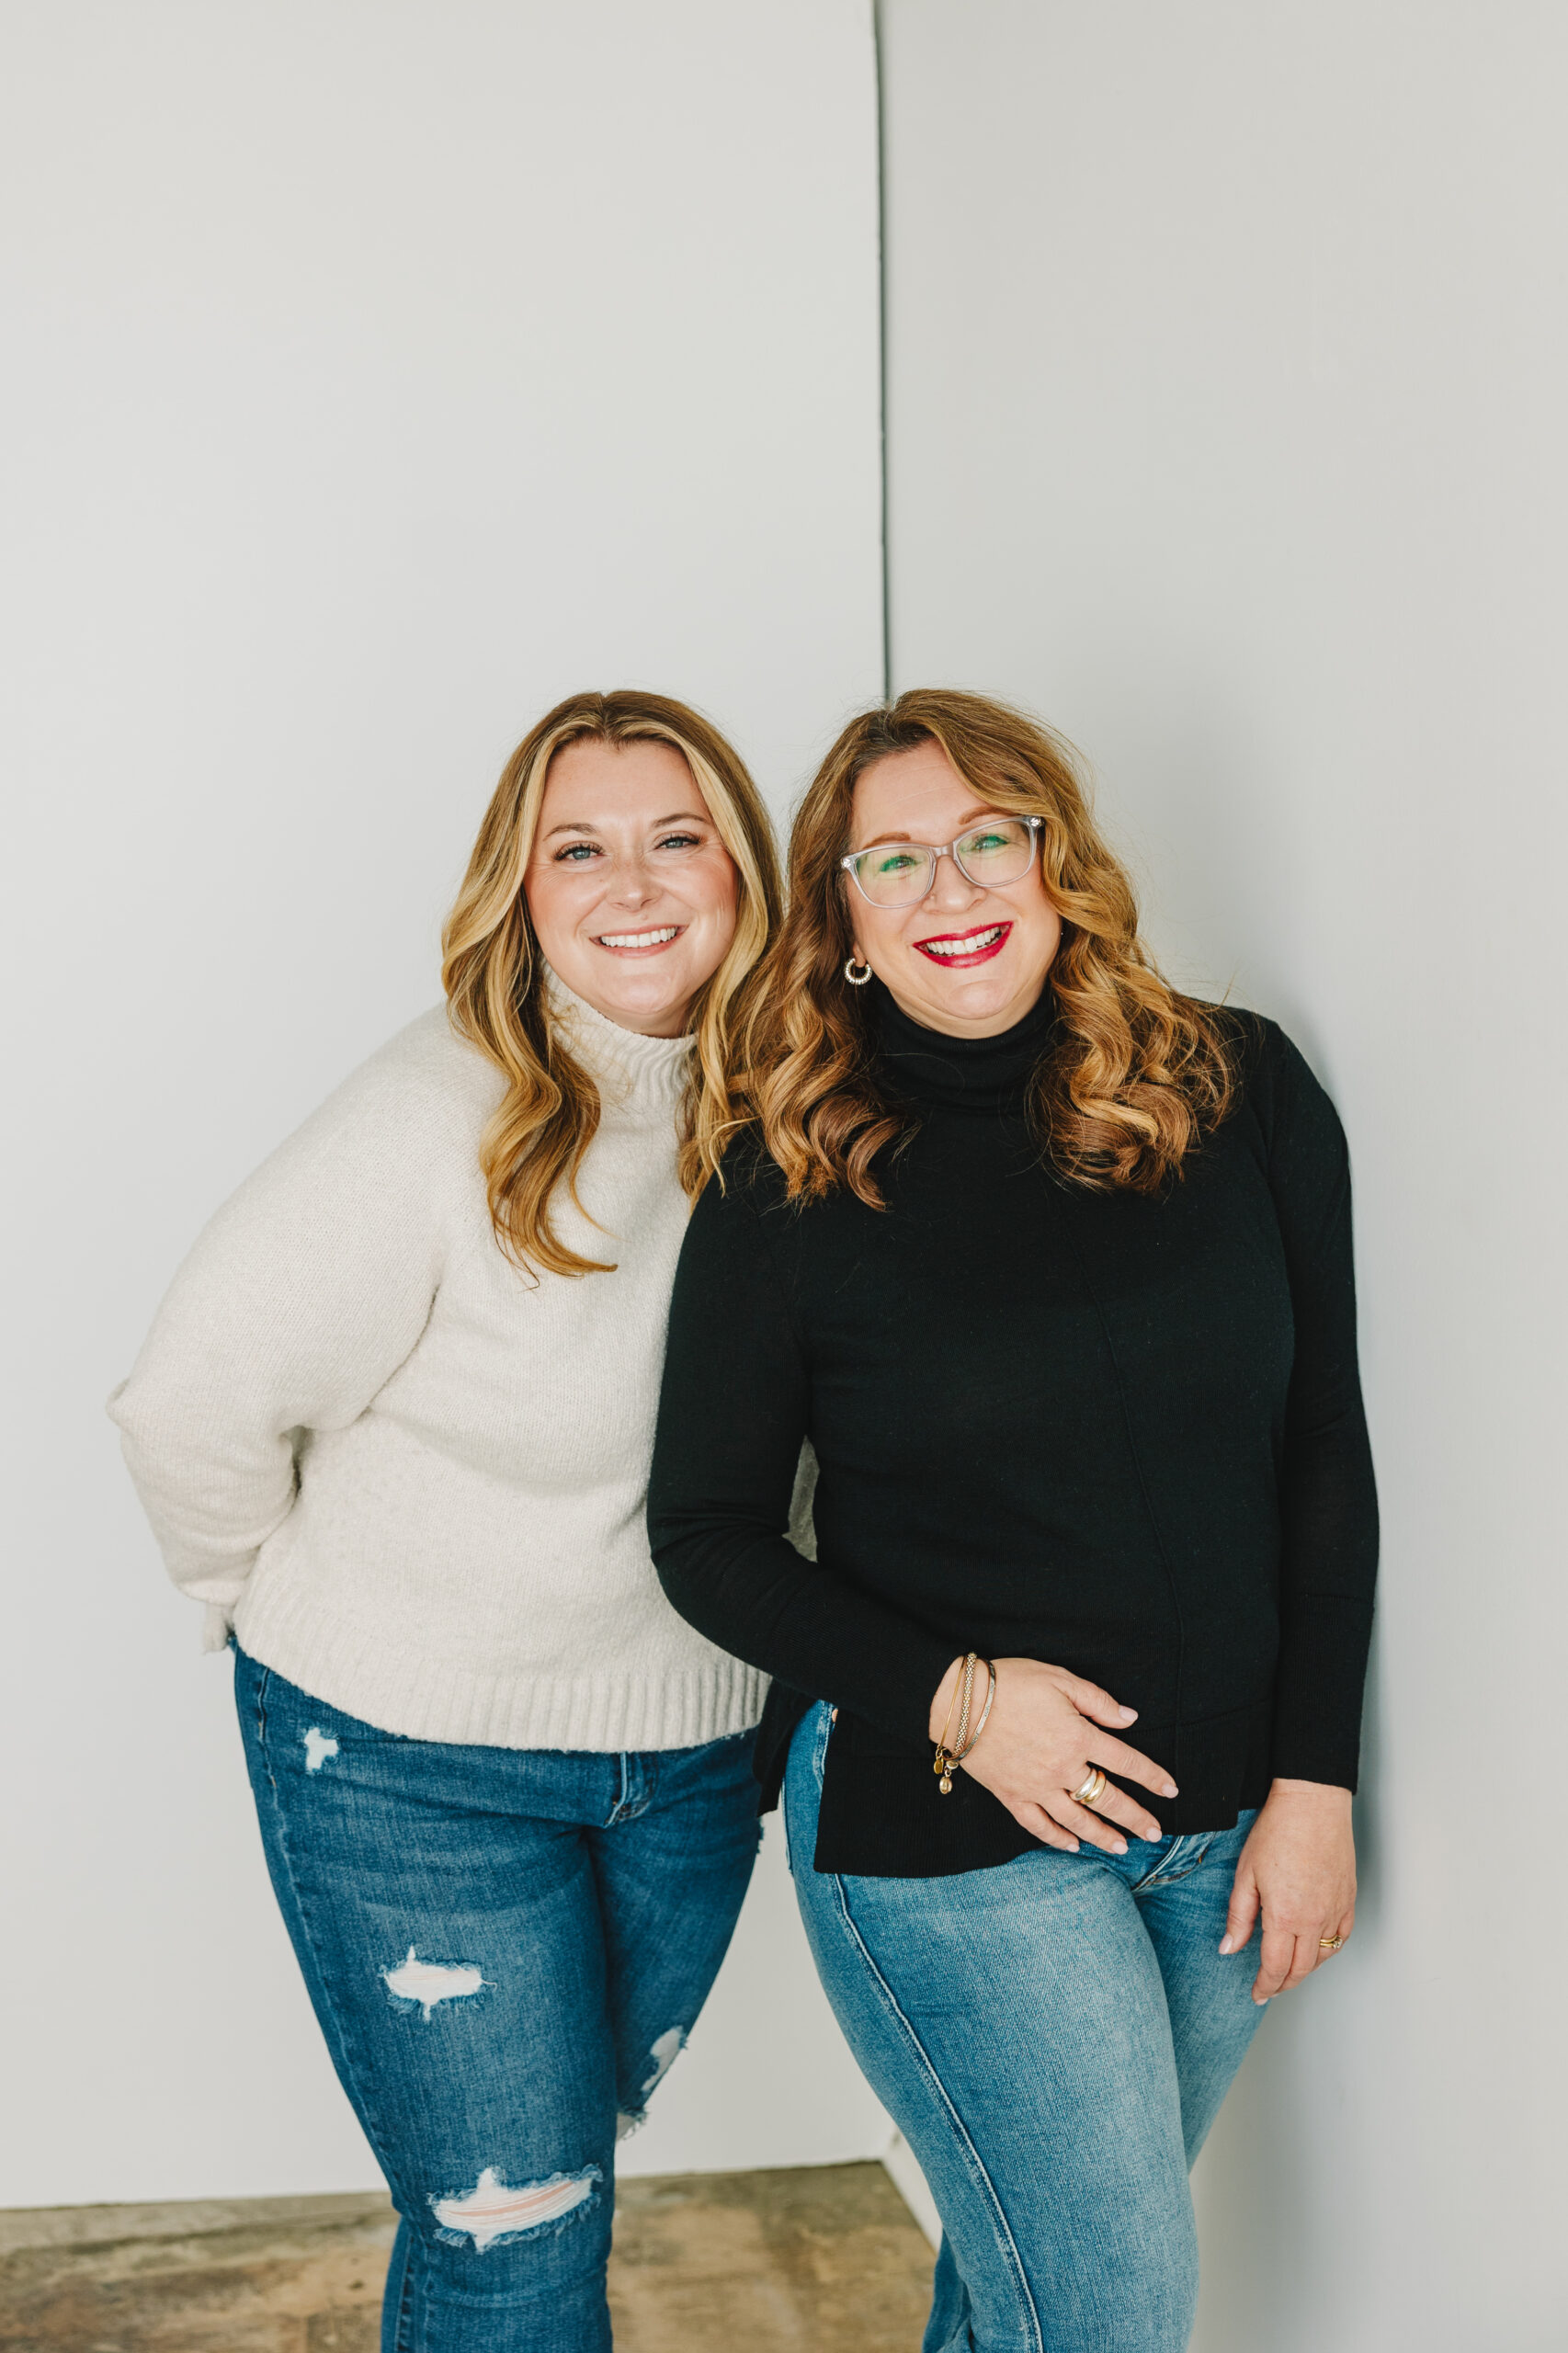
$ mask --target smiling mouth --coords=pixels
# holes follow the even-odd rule
[[[596,944],[616,954],[642,956],[658,953],[679,938],[686,926],[679,924],[649,928],[645,930],[610,933],[597,936]]]
[[[1002,950],[1013,926],[1009,921],[980,927],[958,935],[937,935],[914,943],[917,949],[934,962],[949,969],[971,968],[989,961]]]

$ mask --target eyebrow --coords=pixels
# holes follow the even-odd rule
[[[907,831],[886,831],[858,847],[863,849],[897,842],[911,842],[915,839]],[[961,835],[987,816],[1002,817],[1006,813],[994,808],[977,807],[959,824],[958,835]],[[923,847],[932,847],[923,843]]]
[[[689,812],[678,812],[653,820],[653,831],[672,824],[711,824],[711,817]],[[544,838],[551,839],[561,834],[594,833],[600,830],[593,820],[563,822],[551,828]]]

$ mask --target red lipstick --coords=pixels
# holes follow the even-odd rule
[[[971,969],[993,960],[1005,947],[1012,928],[1011,921],[995,925],[972,926],[960,933],[931,935],[912,944],[933,963],[945,970]],[[976,942],[960,952],[958,943]]]

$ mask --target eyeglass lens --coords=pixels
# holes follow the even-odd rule
[[[951,846],[956,863],[970,881],[982,887],[998,886],[1021,879],[1033,862],[1033,830],[1021,820],[995,820],[972,828]],[[931,889],[937,862],[933,850],[919,844],[892,843],[874,847],[857,857],[853,869],[858,882],[872,904],[891,907],[918,904]]]

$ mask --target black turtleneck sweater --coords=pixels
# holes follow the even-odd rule
[[[873,983],[884,1087],[918,1120],[913,1137],[877,1164],[888,1206],[875,1211],[845,1192],[802,1210],[753,1138],[698,1201],[677,1272],[648,1513],[653,1551],[668,1597],[710,1640],[777,1677],[759,1742],[759,1768],[772,1802],[790,1733],[811,1696],[836,1702],[815,1859],[818,1870],[894,1876],[944,1874],[1006,1861],[1035,1844],[992,1795],[960,1772],[945,1798],[931,1770],[929,1702],[955,1654],[1029,1655],[1091,1677],[1140,1713],[1131,1736],[1178,1782],[1176,1801],[1143,1800],[1169,1832],[1226,1827],[1280,1775],[1354,1787],[1377,1542],[1376,1501],[1357,1369],[1348,1168],[1335,1109],[1293,1046],[1271,1022],[1236,1017],[1244,1084],[1235,1108],[1160,1197],[1092,1191],[1057,1176],[1030,1136],[1023,1112],[1027,1077],[1051,1042],[1051,999],[1000,1039],[956,1040],[919,1028]],[[819,1461],[813,1563],[783,1537],[802,1438]]]

